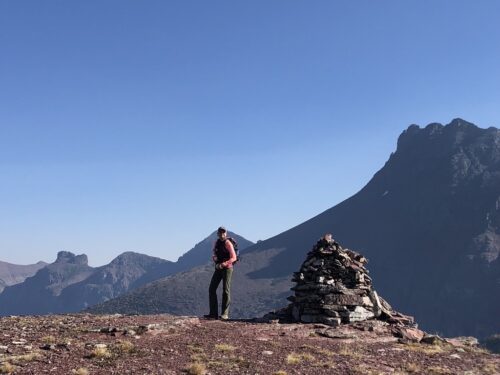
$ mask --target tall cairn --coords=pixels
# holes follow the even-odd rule
[[[391,307],[378,296],[372,287],[372,281],[365,266],[368,260],[361,255],[348,249],[344,249],[335,241],[329,233],[319,240],[308,254],[299,271],[294,273],[292,281],[297,284],[291,289],[295,294],[287,299],[292,302],[287,309],[294,321],[308,323],[321,323],[334,326],[344,323],[356,322],[379,317],[385,313],[390,315]]]

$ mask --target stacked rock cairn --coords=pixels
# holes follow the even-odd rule
[[[368,260],[361,255],[349,249],[344,249],[333,239],[331,234],[325,234],[316,244],[308,254],[299,271],[294,273],[292,281],[297,284],[292,288],[294,295],[287,298],[292,303],[287,307],[274,313],[275,317],[296,322],[313,323],[320,323],[335,326],[345,323],[357,322],[375,318],[394,323],[409,325],[413,324],[413,318],[403,315],[392,310],[391,306],[376,293],[372,286],[372,281],[365,266]]]

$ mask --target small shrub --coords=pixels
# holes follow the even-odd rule
[[[54,336],[50,335],[42,337],[41,341],[45,344],[55,344],[56,342],[56,338]]]
[[[118,341],[113,347],[114,350],[119,354],[131,353],[131,352],[135,351],[135,347],[134,344],[129,341]]]
[[[249,368],[251,367],[251,362],[244,358],[240,356],[238,357],[233,358],[236,365],[240,367]]]
[[[188,350],[189,350],[194,353],[203,353],[204,351],[204,349],[199,345],[187,345]]]
[[[204,365],[200,363],[191,363],[186,370],[186,372],[190,375],[202,375],[206,374],[206,370],[205,365]]]
[[[500,372],[500,370],[498,366],[493,363],[488,363],[482,368],[482,372],[486,374],[492,374],[490,375],[499,374]]]
[[[112,356],[107,347],[97,347],[93,349],[90,356],[93,358],[98,358],[102,359],[109,358]]]
[[[308,353],[292,353],[288,355],[286,360],[288,364],[294,365],[297,364],[301,363],[303,361],[313,361],[315,360],[314,356]]]
[[[20,355],[16,355],[8,357],[7,359],[14,362],[30,362],[37,359],[41,359],[42,357],[42,355],[40,353],[36,352],[31,352],[33,353],[29,353]]]
[[[416,364],[412,363],[410,363],[405,366],[405,370],[409,373],[417,373],[421,371],[420,367]]]
[[[72,372],[73,375],[89,375],[89,371],[85,368],[80,368],[78,369],[73,369]]]
[[[271,375],[287,375],[287,372],[282,370],[280,370],[275,372]]]
[[[215,347],[215,349],[223,352],[232,352],[236,350],[237,349],[233,346],[228,344],[216,344]]]
[[[16,366],[12,365],[8,362],[4,362],[1,366],[0,364],[0,374],[9,374],[15,371],[16,370]]]
[[[295,353],[292,353],[288,355],[286,359],[287,363],[287,364],[294,365],[298,364],[302,361],[301,356]]]

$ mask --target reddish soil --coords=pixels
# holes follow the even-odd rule
[[[433,344],[399,343],[384,323],[377,322],[332,328],[320,325],[264,323],[244,321],[217,321],[167,315],[131,316],[109,315],[104,316],[76,314],[68,315],[13,317],[0,318],[0,373],[31,374],[225,374],[441,374],[500,374],[500,356],[468,344],[463,340],[455,340],[453,344],[444,342]]]

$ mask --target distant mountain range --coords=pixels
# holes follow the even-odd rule
[[[18,265],[0,261],[0,294],[5,287],[17,284],[22,282],[28,277],[32,276],[40,269],[47,265],[47,263],[41,261],[35,264],[27,265]]]
[[[413,124],[399,136],[396,151],[360,192],[313,218],[270,239],[257,243],[243,252],[243,260],[235,267],[232,297],[232,317],[253,317],[287,304],[292,272],[296,271],[316,240],[325,233],[331,232],[340,243],[362,253],[371,260],[368,266],[376,289],[398,310],[415,316],[423,329],[449,336],[468,335],[483,337],[500,332],[500,148],[500,130],[495,128],[482,129],[461,119],[456,119],[447,125],[433,123],[423,128]],[[157,280],[89,310],[95,312],[202,314],[208,312],[207,290],[212,268],[206,264]]]
[[[70,252],[62,251],[58,253],[56,261],[47,265],[41,263],[37,264],[39,271],[35,270],[24,281],[14,285],[6,287],[0,295],[0,315],[12,315],[60,313],[76,312],[93,305],[109,300],[152,281],[202,264],[210,262],[212,245],[216,238],[216,233],[214,232],[186,253],[175,262],[132,252],[126,252],[118,256],[110,263],[101,267],[93,268],[88,265],[87,255],[76,255]],[[239,235],[230,232],[230,235],[236,239],[242,249],[254,244]]]

